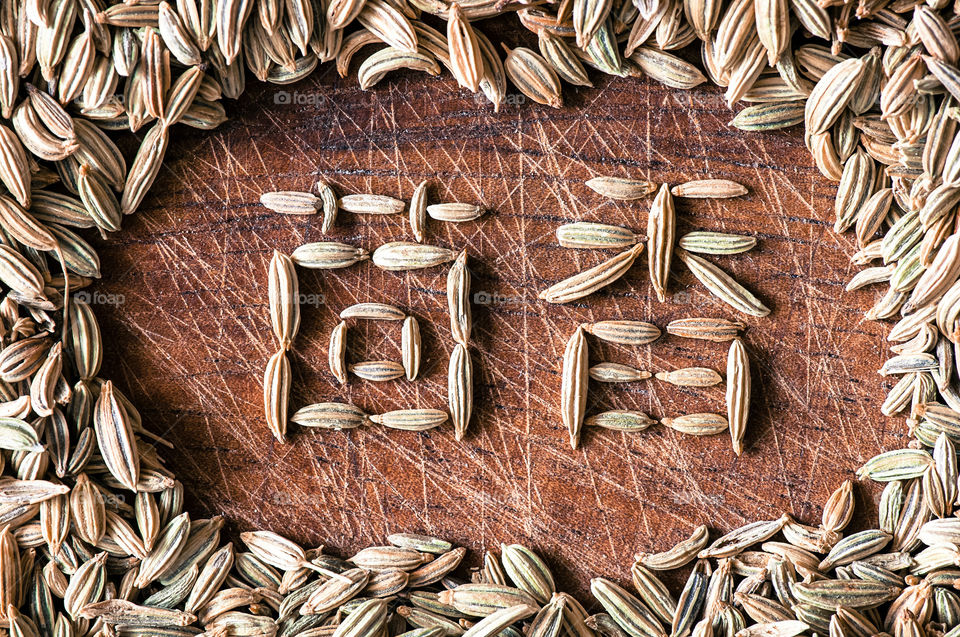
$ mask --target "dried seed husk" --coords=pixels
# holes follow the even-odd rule
[[[689,198],[731,198],[746,195],[750,191],[744,186],[736,182],[724,179],[706,179],[686,182],[673,187],[670,192],[676,197]]]
[[[624,410],[613,410],[604,412],[586,417],[584,424],[587,426],[598,427],[615,431],[630,432],[637,432],[642,431],[657,423],[647,415],[641,412]]]
[[[328,349],[328,365],[331,372],[341,385],[347,382],[346,364],[345,360],[346,350],[346,346],[347,326],[345,321],[341,321],[331,332]]]
[[[322,204],[322,200],[311,193],[295,191],[278,191],[274,192],[263,193],[260,197],[261,204],[273,211],[285,214],[303,215],[314,214],[319,210]]]
[[[315,186],[319,194],[320,206],[323,212],[323,220],[321,230],[324,233],[328,233],[335,223],[339,209],[338,200],[332,186],[320,179]]]
[[[473,28],[467,20],[461,6],[455,2],[450,5],[447,15],[447,32],[448,48],[451,70],[459,85],[473,92],[478,92],[480,80],[483,74],[484,65],[479,43]]]
[[[811,133],[821,133],[830,128],[839,116],[844,107],[849,103],[854,93],[853,89],[861,79],[865,65],[861,59],[851,58],[837,64],[828,70],[818,81],[806,103],[805,110],[806,130]]]
[[[622,227],[598,223],[584,222],[577,222],[562,225],[556,229],[556,234],[558,242],[562,247],[603,249],[608,248],[627,248],[637,243],[638,237],[630,230]]]
[[[604,341],[628,345],[642,345],[650,343],[660,338],[661,332],[658,327],[648,322],[625,320],[611,320],[583,325],[584,331]]]
[[[654,573],[638,562],[635,562],[631,568],[631,578],[634,585],[644,603],[649,605],[649,609],[664,623],[671,622],[676,613],[677,603],[665,585]]]
[[[421,340],[419,324],[414,316],[408,316],[404,321],[401,332],[401,340],[402,362],[407,380],[414,381],[417,377],[419,372],[421,357]]]
[[[431,55],[419,51],[409,52],[392,47],[388,47],[373,54],[364,60],[358,71],[358,81],[361,89],[369,89],[378,83],[390,72],[397,70],[406,69],[424,72],[434,76],[439,75],[440,67],[436,61]],[[390,207],[380,207],[364,210],[352,210],[358,212],[377,214],[390,214],[403,211],[403,207],[395,211],[396,204],[391,202]]]
[[[405,203],[398,199],[384,195],[366,194],[352,194],[341,197],[338,202],[339,208],[344,211],[359,214],[397,214],[402,213],[405,207]]]
[[[659,301],[663,303],[666,299],[666,290],[668,277],[674,249],[676,218],[673,198],[667,185],[663,184],[656,196],[649,212],[647,230],[648,263],[650,278]]]
[[[299,246],[291,255],[292,260],[299,266],[310,269],[335,269],[348,267],[370,257],[366,250],[338,242],[315,242]]]
[[[808,603],[831,611],[838,606],[853,608],[868,608],[877,606],[895,597],[898,591],[897,587],[892,587],[885,583],[861,580],[831,580],[827,579],[808,583],[798,583],[794,588],[797,598],[803,603]]]
[[[629,60],[638,66],[644,74],[651,77],[658,82],[672,88],[683,90],[689,90],[707,81],[707,79],[696,66],[677,56],[653,47],[639,46],[629,55]]]
[[[140,472],[140,464],[132,425],[127,410],[116,397],[112,383],[108,381],[101,387],[93,415],[93,421],[100,453],[111,475],[128,490],[136,491]]]
[[[709,564],[706,560],[697,560],[677,601],[677,610],[673,618],[671,634],[678,637],[689,635],[694,625],[698,620],[703,606],[707,591],[707,581],[711,572]]]
[[[604,262],[557,283],[540,293],[538,297],[551,303],[567,303],[588,295],[616,281],[626,273],[644,248],[644,244],[637,244],[631,248],[611,258]]]
[[[631,637],[663,637],[664,633],[657,619],[645,604],[625,590],[608,580],[601,578],[596,578],[591,581],[591,592],[617,624]]]
[[[709,546],[698,553],[699,559],[729,557],[738,554],[751,545],[766,541],[780,531],[789,520],[789,516],[785,515],[774,521],[759,521],[748,524],[732,531],[717,539]]]
[[[709,538],[707,527],[702,525],[695,529],[689,538],[675,545],[665,552],[654,554],[641,554],[636,556],[635,560],[645,568],[655,570],[671,570],[682,567],[695,559],[698,553],[705,548]]]
[[[537,614],[538,607],[534,605],[519,605],[498,610],[476,623],[468,630],[463,633],[464,637],[493,637],[512,624]]]
[[[637,369],[629,366],[616,363],[604,362],[590,367],[589,372],[590,378],[596,381],[609,383],[628,382],[633,382],[650,378],[651,374],[649,372]]]
[[[706,387],[718,384],[723,380],[719,373],[712,369],[700,367],[692,367],[656,373],[656,378],[674,385],[690,387]]]
[[[842,531],[851,520],[854,508],[853,494],[852,489],[853,485],[850,480],[846,480],[838,489],[833,492],[823,508],[821,525],[825,531]]]
[[[265,419],[269,429],[276,439],[282,443],[286,441],[287,416],[290,390],[292,382],[290,364],[285,350],[281,349],[268,359],[264,375],[264,399]]]
[[[562,105],[561,88],[559,80],[553,69],[540,55],[525,47],[519,47],[512,49],[504,46],[507,56],[503,65],[506,76],[522,93],[535,102],[557,108]]]
[[[703,254],[726,255],[739,254],[751,250],[756,244],[756,238],[748,236],[705,231],[695,231],[682,236],[679,240],[678,245],[689,252]]]
[[[352,568],[341,573],[336,577],[331,577],[313,591],[301,607],[299,613],[303,615],[322,615],[335,609],[348,601],[358,594],[368,584],[370,573],[364,568]]]
[[[501,543],[501,560],[506,573],[519,589],[524,591],[533,597],[538,603],[543,604],[547,603],[556,591],[553,577],[549,569],[540,557],[530,549],[519,544],[506,545]]]
[[[579,59],[564,39],[552,34],[546,30],[540,30],[538,34],[538,47],[541,54],[561,79],[576,86],[593,86],[585,70]]]
[[[875,529],[871,529],[853,534],[840,540],[833,546],[828,554],[820,563],[820,571],[825,572],[836,566],[848,564],[865,558],[878,552],[891,541],[891,534]]]
[[[403,311],[396,307],[388,304],[368,302],[352,305],[342,310],[339,316],[341,320],[355,319],[400,321],[404,320],[407,316]]]
[[[455,342],[467,346],[469,342],[472,331],[471,290],[471,274],[467,266],[467,251],[462,251],[451,267],[447,277],[447,300],[451,334]]]
[[[760,104],[749,106],[739,111],[729,124],[742,131],[768,131],[791,127],[804,122],[804,104],[800,102],[789,101]]]
[[[283,350],[289,350],[294,339],[299,329],[300,321],[299,289],[297,276],[293,261],[287,256],[275,250],[273,254],[269,268],[268,289],[271,321],[274,334]]]
[[[751,293],[720,268],[702,258],[679,249],[677,255],[705,287],[718,298],[739,311],[752,316],[763,317],[769,314],[770,310]]]
[[[450,358],[448,369],[448,403],[454,427],[456,440],[462,440],[469,426],[473,408],[473,368],[471,356],[467,346],[458,343],[454,348]]]
[[[727,418],[729,423],[733,449],[738,456],[743,453],[743,441],[746,430],[751,394],[751,380],[749,359],[742,340],[738,338],[732,341],[728,352],[726,374],[727,382],[726,391]]]
[[[407,584],[410,588],[416,588],[426,586],[437,582],[441,580],[457,568],[465,556],[467,551],[462,547],[442,552],[438,557],[415,570],[410,572]],[[435,553],[437,547],[433,547]]]
[[[362,410],[351,404],[331,402],[329,403],[319,403],[308,405],[300,409],[290,417],[290,421],[302,426],[338,430],[355,428],[366,424],[367,416]]]
[[[742,322],[718,318],[690,318],[674,320],[665,327],[668,333],[677,336],[717,342],[724,342],[738,338],[745,326]]]
[[[374,252],[372,258],[374,264],[383,269],[393,271],[404,271],[432,267],[455,260],[456,256],[455,252],[446,248],[416,243],[399,241],[385,244],[377,248]]]
[[[156,178],[163,161],[169,141],[168,128],[160,123],[150,129],[142,141],[127,176],[120,203],[122,214],[130,214],[137,209]]]
[[[644,198],[657,190],[657,185],[649,181],[608,176],[599,176],[586,181],[587,186],[599,194],[612,199],[628,201]]]
[[[444,411],[432,409],[412,409],[410,410],[397,410],[377,415],[370,415],[370,421],[390,428],[411,431],[422,431],[438,427],[447,421],[449,415]]]
[[[536,602],[530,594],[518,588],[501,584],[480,583],[460,584],[452,589],[445,590],[439,593],[438,599],[440,603],[451,606],[459,612],[471,617],[485,617],[498,610],[520,604],[535,606]]]
[[[404,370],[403,366],[400,362],[385,360],[378,361],[364,361],[349,365],[348,370],[353,374],[365,380],[379,382],[384,382],[398,379],[404,376]]]
[[[583,328],[579,326],[566,344],[563,359],[561,387],[561,419],[569,435],[571,447],[576,449],[579,444],[581,430],[585,413],[589,374],[588,348]]]
[[[391,544],[398,547],[412,549],[424,553],[428,553],[440,555],[450,551],[454,548],[450,542],[431,536],[406,533],[396,533],[388,536],[387,541]]]
[[[674,418],[665,417],[660,420],[662,424],[681,433],[690,435],[703,436],[719,434],[727,431],[729,427],[727,419],[720,414],[708,413],[685,414]]]
[[[424,231],[426,226],[427,212],[427,195],[428,181],[425,180],[419,183],[415,189],[410,201],[409,210],[409,224],[412,232],[417,242],[422,242],[424,237]]]

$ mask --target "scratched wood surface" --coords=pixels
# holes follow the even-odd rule
[[[875,292],[843,293],[855,245],[831,230],[832,188],[813,168],[799,134],[744,134],[725,126],[731,115],[717,91],[676,92],[641,79],[598,81],[597,88],[567,92],[562,110],[513,103],[497,114],[444,79],[399,74],[369,93],[327,68],[291,88],[250,86],[243,101],[227,105],[231,121],[215,133],[180,130],[157,184],[138,215],[100,247],[106,274],[99,290],[113,294],[114,304],[98,308],[107,339],[106,373],[133,395],[148,425],[177,444],[167,455],[197,515],[225,514],[232,533],[262,527],[345,553],[399,530],[428,532],[480,550],[515,540],[544,553],[567,586],[582,594],[589,578],[600,573],[624,579],[636,550],[664,548],[703,522],[719,530],[786,511],[807,522],[818,522],[822,500],[869,456],[905,443],[902,421],[880,417],[879,407],[889,383],[875,374],[885,355],[884,326],[861,320]],[[474,293],[475,411],[468,438],[458,444],[448,428],[416,434],[372,428],[341,433],[292,428],[288,445],[274,443],[262,419],[262,369],[274,346],[266,309],[266,267],[274,247],[287,252],[308,241],[343,240],[372,250],[386,241],[412,239],[404,217],[364,217],[342,213],[330,235],[320,233],[320,219],[274,215],[257,204],[262,191],[310,188],[320,174],[343,192],[373,192],[408,198],[420,179],[431,180],[431,200],[479,202],[490,210],[482,219],[464,225],[429,223],[428,242],[469,251]],[[619,318],[643,319],[663,326],[672,319],[697,315],[737,316],[710,297],[678,263],[667,304],[657,303],[647,280],[645,257],[624,279],[584,303],[555,307],[536,300],[537,291],[609,255],[559,248],[552,233],[561,222],[600,220],[644,231],[649,202],[607,202],[583,184],[600,173],[674,182],[717,176],[746,183],[751,195],[723,202],[678,201],[680,232],[703,229],[755,234],[760,248],[746,255],[715,259],[774,309],[768,319],[749,319],[746,340],[753,360],[754,395],[744,457],[735,458],[725,437],[698,439],[657,427],[636,435],[590,430],[574,452],[558,418],[559,366],[565,341],[579,322]],[[447,360],[452,348],[445,302],[445,267],[412,273],[384,273],[368,263],[338,272],[302,271],[303,323],[294,349],[292,409],[317,401],[351,401],[370,412],[415,406],[445,408]],[[359,301],[392,302],[418,318],[423,329],[422,379],[374,385],[355,378],[340,388],[326,369],[326,340],[343,307]],[[722,388],[690,392],[652,380],[624,386],[590,386],[589,409],[633,408],[658,416],[722,409]],[[612,360],[656,371],[695,364],[723,370],[726,347],[666,337],[639,349],[591,345],[591,361]],[[399,325],[352,325],[348,359],[399,358]],[[877,492],[865,486],[857,490],[862,507],[872,509]]]

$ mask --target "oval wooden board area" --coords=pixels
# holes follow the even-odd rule
[[[166,166],[141,211],[99,248],[105,265],[102,289],[115,303],[98,309],[106,337],[106,371],[140,405],[147,426],[176,443],[166,455],[198,515],[226,514],[232,533],[257,527],[280,532],[308,546],[324,544],[343,555],[400,530],[433,533],[473,549],[496,548],[501,541],[526,543],[545,556],[569,590],[584,595],[589,578],[601,574],[625,580],[635,551],[664,549],[702,523],[719,530],[789,512],[807,523],[818,523],[822,501],[870,456],[907,443],[902,420],[882,418],[878,409],[891,382],[876,375],[885,357],[885,326],[861,320],[876,292],[844,293],[856,242],[832,232],[833,186],[815,170],[798,132],[747,135],[726,126],[732,115],[718,90],[673,91],[645,79],[599,80],[596,88],[566,93],[567,105],[559,111],[529,103],[507,105],[498,113],[444,79],[399,73],[367,93],[326,67],[298,85],[283,87],[250,85],[242,101],[227,104],[231,120],[214,133],[177,127]],[[289,252],[306,241],[339,240],[372,249],[388,241],[412,239],[405,216],[377,217],[342,213],[331,233],[322,235],[320,217],[285,217],[267,211],[257,202],[262,191],[311,188],[320,174],[342,193],[373,192],[409,199],[417,182],[431,180],[430,200],[478,203],[492,211],[473,223],[429,223],[427,242],[469,251],[476,300],[474,340],[475,408],[469,436],[459,444],[448,427],[424,434],[369,428],[344,433],[291,428],[288,445],[274,443],[262,419],[262,370],[275,347],[267,313],[266,268],[274,248]],[[602,173],[667,182],[719,176],[745,183],[751,194],[728,201],[678,201],[679,233],[700,229],[755,234],[760,247],[747,255],[714,259],[774,309],[767,319],[747,319],[755,389],[744,457],[735,458],[726,436],[698,439],[657,427],[636,435],[588,430],[578,451],[571,450],[558,416],[559,370],[565,341],[580,322],[619,318],[666,322],[693,315],[738,317],[709,296],[678,262],[672,270],[668,303],[658,303],[648,282],[645,257],[619,282],[583,303],[555,307],[536,300],[537,291],[605,258],[601,253],[563,249],[555,243],[555,227],[576,220],[605,221],[644,232],[649,202],[607,202],[583,183]],[[446,366],[452,348],[446,308],[444,267],[413,273],[383,272],[368,263],[338,272],[300,271],[303,323],[292,354],[294,409],[313,401],[350,401],[371,412],[414,407],[446,408]],[[354,379],[340,388],[327,370],[327,338],[344,306],[366,301],[394,303],[420,320],[424,354],[421,380],[376,384]],[[693,392],[651,380],[619,387],[591,385],[589,411],[622,408],[662,415],[723,410],[722,386]],[[653,371],[695,365],[723,370],[726,346],[668,337],[637,350],[591,344],[591,359],[625,363]],[[351,325],[349,360],[400,358],[399,323]],[[876,488],[857,488],[860,512],[875,509]]]

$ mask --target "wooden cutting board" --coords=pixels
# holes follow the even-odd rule
[[[105,370],[141,407],[146,424],[177,445],[167,456],[197,516],[226,515],[231,532],[267,528],[311,546],[323,544],[343,555],[400,530],[436,534],[477,550],[523,542],[545,555],[569,590],[583,594],[590,577],[601,574],[624,580],[635,551],[666,548],[702,523],[720,531],[787,511],[803,521],[818,524],[822,501],[868,457],[907,442],[902,420],[882,418],[878,409],[891,383],[876,374],[886,355],[885,326],[861,320],[877,291],[843,292],[856,242],[832,232],[833,186],[815,170],[798,132],[747,135],[725,125],[733,115],[716,89],[677,92],[644,79],[598,80],[596,88],[566,92],[564,109],[550,110],[513,93],[499,114],[444,78],[400,74],[365,93],[328,67],[289,87],[251,85],[241,102],[227,104],[231,121],[213,133],[179,127],[153,192],[120,232],[98,245],[104,264],[102,321],[107,349]],[[421,179],[431,181],[430,200],[480,203],[490,211],[478,221],[462,224],[429,222],[427,242],[469,252],[473,279],[475,407],[469,436],[457,443],[448,427],[425,434],[374,428],[345,432],[292,429],[286,446],[274,442],[263,420],[261,372],[275,347],[268,320],[266,270],[274,247],[289,253],[302,243],[337,239],[372,250],[388,241],[413,239],[404,218],[341,214],[329,235],[321,234],[321,217],[281,217],[258,204],[261,192],[283,189],[309,190],[320,175],[341,193],[374,192],[407,199]],[[610,255],[558,247],[555,227],[576,220],[604,221],[644,232],[649,202],[609,202],[583,185],[596,174],[640,177],[672,183],[712,176],[747,184],[750,195],[727,201],[678,200],[679,233],[704,229],[756,235],[759,248],[745,255],[713,259],[774,309],[768,319],[745,318],[755,387],[744,456],[733,456],[728,437],[692,438],[658,426],[637,435],[588,430],[579,450],[571,450],[558,415],[560,363],[565,341],[580,322],[623,318],[665,323],[691,315],[743,318],[711,297],[678,262],[673,269],[668,303],[657,302],[648,281],[645,256],[620,282],[580,303],[557,307],[537,300],[539,290]],[[303,323],[294,348],[292,409],[320,401],[351,401],[371,413],[414,406],[446,408],[446,367],[451,352],[443,267],[411,273],[383,272],[368,262],[337,272],[300,271]],[[327,340],[342,308],[365,300],[393,303],[419,319],[423,334],[422,379],[376,384],[353,378],[341,388],[327,370]],[[656,417],[723,409],[723,386],[695,392],[653,380],[622,386],[590,386],[589,410],[640,409]],[[591,346],[591,362],[611,360],[655,371],[698,364],[724,370],[726,346],[665,336],[649,347]],[[400,324],[351,325],[348,360],[399,359]],[[856,490],[862,510],[873,509],[878,490],[866,484]]]

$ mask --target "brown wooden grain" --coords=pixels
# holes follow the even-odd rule
[[[599,80],[594,89],[565,90],[565,108],[506,105],[500,114],[456,88],[452,79],[401,74],[367,93],[329,69],[285,90],[309,96],[315,106],[274,104],[275,87],[251,86],[242,102],[227,105],[232,120],[213,134],[177,127],[166,167],[136,216],[125,218],[123,231],[98,244],[105,265],[102,289],[124,297],[119,306],[97,308],[106,339],[105,373],[140,405],[147,426],[177,444],[168,461],[186,487],[189,503],[198,514],[226,513],[234,533],[259,527],[281,532],[307,545],[325,544],[346,554],[397,531],[428,532],[480,550],[515,541],[532,545],[583,599],[589,577],[602,573],[624,582],[635,551],[665,549],[702,523],[723,529],[788,511],[809,524],[819,521],[821,503],[868,457],[907,442],[900,420],[881,418],[878,408],[890,382],[875,374],[884,359],[883,326],[860,322],[873,291],[842,292],[856,247],[853,236],[836,236],[830,226],[833,187],[818,175],[797,132],[749,136],[725,127],[732,115],[715,89],[681,93],[641,79]],[[386,241],[413,240],[404,216],[341,215],[330,234],[322,236],[320,218],[276,215],[257,202],[265,190],[309,190],[319,175],[343,193],[374,192],[407,199],[421,180],[431,179],[431,200],[474,202],[493,212],[465,225],[429,221],[426,242],[469,252],[474,290],[509,300],[474,307],[475,410],[468,438],[457,444],[449,426],[422,434],[367,427],[338,433],[291,427],[287,446],[276,444],[262,420],[261,372],[273,346],[267,310],[266,269],[274,248],[289,252],[307,241],[340,240],[372,250]],[[657,426],[635,435],[590,429],[578,451],[570,450],[557,410],[560,361],[567,336],[582,322],[621,318],[666,323],[693,315],[744,319],[753,365],[755,399],[743,458],[735,458],[724,436],[697,439]],[[294,381],[291,409],[323,400],[352,402],[371,414],[415,406],[445,408],[447,359],[454,345],[447,328],[444,267],[409,273],[383,272],[367,261],[344,271],[300,271],[300,293],[322,295],[323,304],[302,307],[303,323],[291,358]],[[601,252],[562,250],[553,235],[561,223],[584,220],[622,225],[643,233],[649,201],[607,202],[583,184],[599,173],[669,181],[728,178],[749,186],[749,196],[727,201],[677,200],[679,234],[698,229],[758,235],[760,247],[749,254],[715,259],[774,310],[768,319],[743,318],[713,299],[676,263],[666,304],[657,303],[642,264],[586,303],[553,306],[535,299],[538,290],[606,258]],[[341,388],[326,368],[327,338],[344,306],[371,301],[395,304],[421,321],[424,354],[420,380],[374,384],[354,378]],[[723,409],[722,389],[691,390],[653,383],[607,386],[592,383],[588,412],[634,408],[657,417]],[[638,349],[592,343],[592,357],[654,370],[690,366],[724,367],[725,345],[665,337]],[[347,361],[400,357],[399,325],[364,322],[352,328]],[[859,507],[877,492],[857,486]]]

